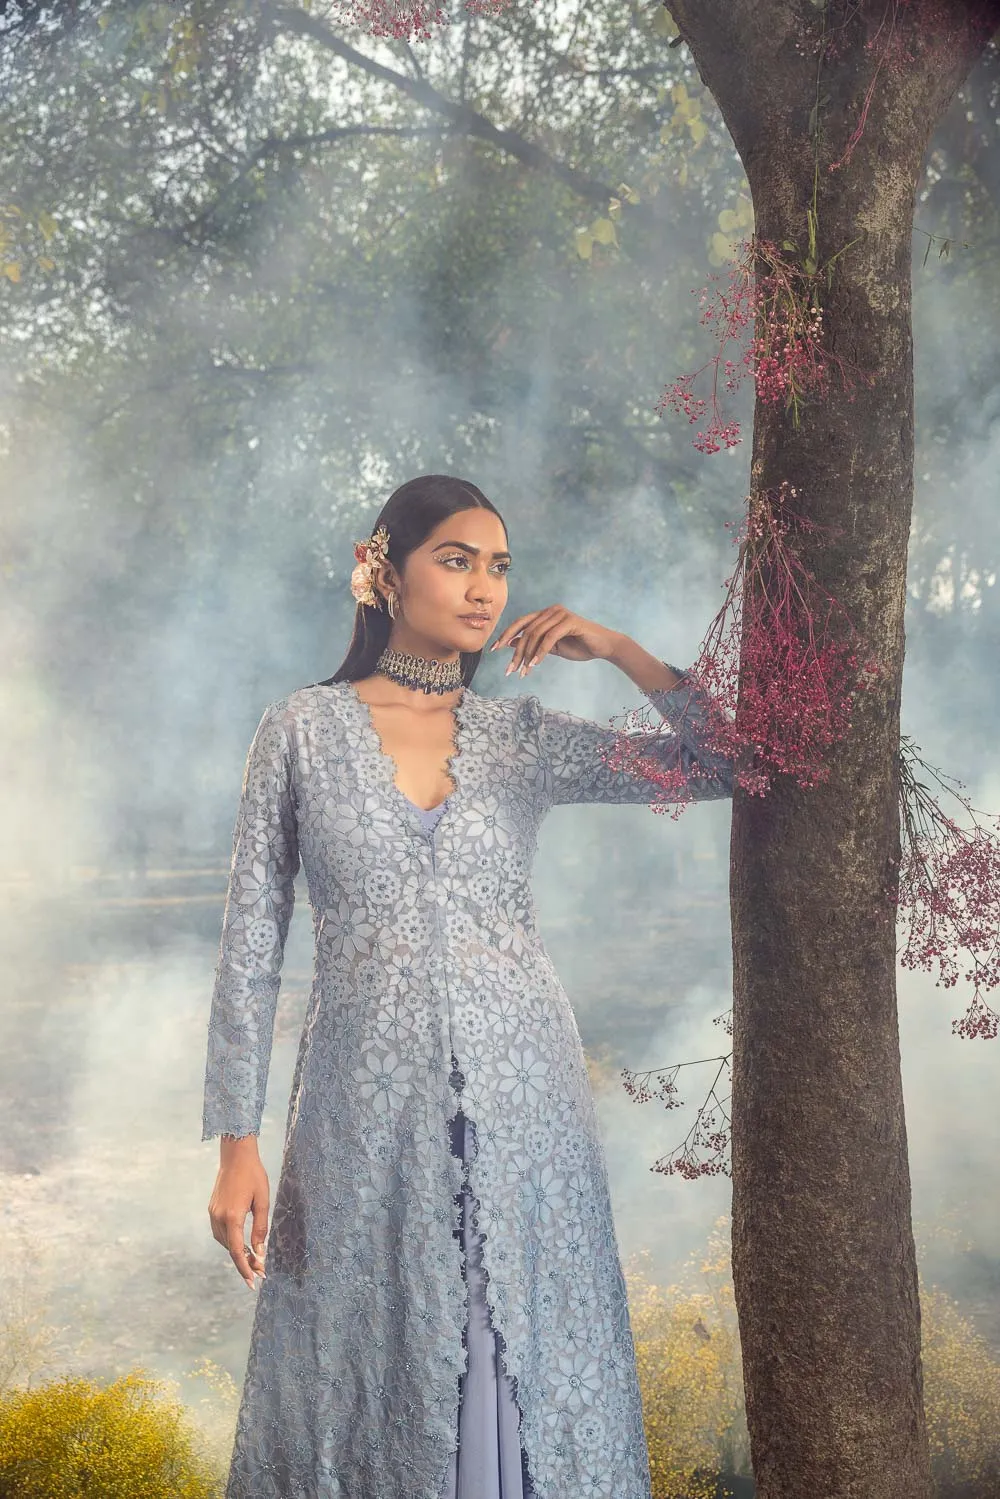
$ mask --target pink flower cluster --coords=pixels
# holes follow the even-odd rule
[[[437,5],[425,4],[423,0],[334,0],[336,7],[341,11],[344,24],[359,27],[372,36],[408,40],[415,38],[432,40],[431,26],[446,26],[449,20],[447,12]]]
[[[675,410],[693,424],[703,418],[708,402],[692,394],[691,383],[711,363],[714,367],[711,401],[712,419],[706,431],[698,431],[693,447],[708,454],[740,443],[738,422],[723,422],[718,402],[719,367],[729,340],[741,341],[752,323],[758,331],[748,338],[740,363],[724,359],[726,390],[736,391],[747,370],[754,376],[756,396],[765,403],[783,402],[798,424],[799,407],[808,393],[822,398],[828,391],[831,366],[837,366],[845,391],[854,389],[847,371],[851,367],[867,385],[875,378],[822,346],[823,315],[816,296],[821,271],[810,272],[789,260],[774,242],[753,237],[740,242],[738,253],[729,267],[729,288],[717,290],[706,308],[707,285],[698,294],[703,309],[701,323],[715,325],[719,352],[695,373],[679,377],[667,388],[654,410]],[[758,275],[754,270],[755,259],[768,268]]]
[[[908,911],[907,938],[899,960],[906,969],[939,970],[938,987],[953,988],[960,977],[974,986],[973,997],[962,1019],[952,1021],[952,1031],[966,1039],[995,1039],[1000,1033],[1000,1016],[985,1000],[984,991],[1000,986],[1000,818],[995,819],[996,831],[988,830],[961,790],[963,784],[926,764],[907,735],[902,736],[898,761],[902,848],[898,877],[886,893],[901,915]],[[636,1103],[660,1098],[668,1109],[683,1106],[674,1083],[680,1067],[720,1061],[721,1065],[683,1142],[649,1169],[668,1175],[677,1174],[689,1180],[731,1171],[725,1156],[731,1140],[728,1106],[731,1094],[720,1098],[717,1088],[720,1076],[731,1064],[731,1053],[721,1058],[707,1058],[640,1073],[622,1068],[623,1087]],[[960,803],[971,826],[964,827],[944,813],[922,776],[930,778]],[[732,1034],[732,1010],[714,1020]],[[955,952],[965,950],[968,965],[962,973]]]
[[[705,748],[733,762],[735,784],[754,795],[765,795],[776,775],[788,775],[804,789],[829,779],[828,750],[849,733],[855,696],[875,686],[881,671],[875,658],[860,660],[857,635],[839,604],[821,587],[795,551],[794,536],[822,529],[791,510],[787,499],[798,491],[784,482],[776,489],[752,494],[744,526],[734,540],[740,545],[736,569],[725,581],[726,599],[710,626],[691,671],[708,694]],[[710,766],[664,767],[643,750],[644,735],[621,734],[608,758],[610,766],[646,776],[664,790],[667,800],[654,808],[668,807],[675,820],[691,798],[691,781],[711,774]]]
[[[960,976],[973,985],[973,997],[962,1019],[952,1021],[952,1030],[964,1038],[995,1039],[1000,1031],[1000,1015],[985,1002],[982,992],[1000,985],[1000,820],[995,818],[997,832],[989,831],[979,820],[981,816],[962,793],[962,783],[929,766],[918,755],[911,739],[903,735],[898,758],[902,853],[896,888],[888,893],[900,912],[908,911],[907,940],[899,961],[908,969],[938,970],[937,987],[954,987]],[[964,827],[944,813],[921,774],[934,778],[940,788],[959,802],[971,826]],[[968,967],[960,974],[958,952],[965,952]]]
[[[334,0],[334,4],[341,11],[344,24],[359,27],[372,36],[409,40],[414,38],[433,40],[432,26],[443,27],[451,23],[447,12],[439,6],[427,3],[423,0]],[[470,14],[494,20],[508,8],[511,0],[465,0],[463,9]]]

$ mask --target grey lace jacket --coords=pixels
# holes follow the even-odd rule
[[[575,1015],[538,931],[530,881],[539,825],[553,804],[648,803],[663,798],[655,782],[604,763],[619,730],[544,706],[536,695],[492,699],[466,688],[456,710],[455,750],[448,764],[455,789],[432,834],[394,782],[395,768],[353,683],[301,687],[265,708],[247,757],[209,1022],[202,1139],[259,1131],[283,951],[300,863],[308,884],[315,940],[313,980],[294,1073],[268,1243],[267,1277],[259,1286],[226,1499],[437,1499],[455,1446],[467,1308],[458,1237],[461,1189],[467,1180],[478,1205],[489,1304],[522,1414],[521,1439],[539,1499],[650,1499],[650,1479],[633,1345],[600,1131]],[[674,690],[646,692],[667,726],[642,732],[642,750],[668,765],[701,766],[690,787],[694,798],[730,796],[733,767],[704,748],[704,691],[686,676]],[[476,1126],[477,1150],[465,1165],[450,1149],[449,1122],[459,1105]]]

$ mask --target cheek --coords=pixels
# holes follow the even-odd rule
[[[433,597],[441,599],[451,599],[463,591],[467,574],[460,569],[444,567],[435,568],[430,581],[430,592]]]
[[[468,581],[468,574],[464,570],[441,567],[433,570],[427,579],[422,597],[431,613],[452,612],[461,609]]]

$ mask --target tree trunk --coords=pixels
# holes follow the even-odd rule
[[[831,289],[823,285],[824,345],[878,378],[852,402],[834,377],[829,395],[806,406],[798,431],[781,406],[756,404],[752,461],[753,491],[791,483],[798,512],[840,534],[793,536],[795,551],[848,613],[886,677],[856,704],[850,736],[829,752],[830,782],[804,791],[782,777],[762,800],[738,790],[734,798],[731,877],[734,970],[732,1259],[742,1347],[747,1415],[758,1499],[930,1499],[931,1477],[922,1395],[919,1306],[897,1028],[895,919],[884,892],[893,888],[899,851],[897,774],[906,564],[912,497],[913,417],[910,281],[913,203],[931,133],[1000,20],[957,0],[818,5],[806,0],[668,0],[668,7],[727,123],[751,185],[758,238],[807,246],[806,208],[812,204],[815,148],[808,122],[818,94],[830,97],[819,109],[818,264],[856,240],[834,264]],[[818,66],[814,49],[825,30],[840,28],[841,55]],[[861,118],[875,80],[863,133],[848,162],[831,174]]]

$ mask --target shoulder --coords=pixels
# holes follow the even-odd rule
[[[291,744],[306,736],[316,720],[321,718],[328,722],[331,714],[336,718],[345,717],[346,693],[342,683],[328,685],[313,684],[295,689],[265,705],[259,720],[257,733],[277,737],[283,736]]]
[[[349,682],[315,683],[297,688],[271,705],[290,719],[304,719],[322,709],[339,713],[343,712],[352,688]]]

